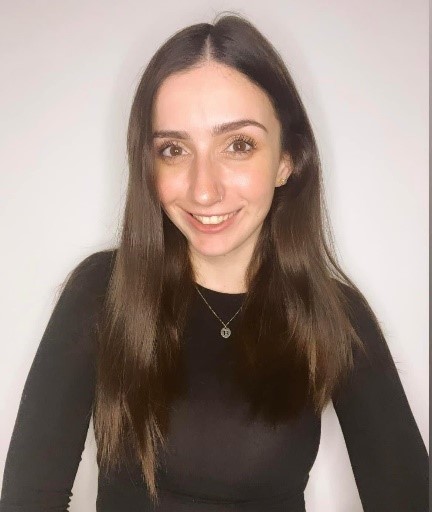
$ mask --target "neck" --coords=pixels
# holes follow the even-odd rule
[[[192,264],[195,276],[195,281],[202,286],[209,289],[224,293],[246,293],[247,289],[245,278],[247,266],[222,256],[214,258],[208,258],[191,254]]]

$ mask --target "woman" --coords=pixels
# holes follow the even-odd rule
[[[305,511],[304,490],[319,447],[321,411],[332,400],[340,422],[365,511],[427,511],[427,453],[379,324],[363,295],[338,265],[326,235],[318,151],[307,115],[286,67],[270,43],[247,20],[232,15],[220,17],[215,24],[196,24],[175,34],[155,54],[145,71],[133,101],[128,134],[130,177],[121,239],[117,249],[90,254],[70,275],[46,329],[26,383],[6,463],[0,510],[66,510],[92,413],[100,465],[97,511]]]

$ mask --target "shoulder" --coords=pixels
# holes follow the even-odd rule
[[[103,286],[104,284],[108,284],[114,266],[117,249],[112,249],[95,252],[89,255],[83,259],[72,269],[67,278],[72,286],[83,285]]]
[[[358,287],[340,282],[335,280],[337,286],[339,290],[339,295],[345,310],[353,326],[356,330],[361,332],[367,330],[381,331],[378,319],[376,315],[365,296]]]
[[[378,365],[378,367],[385,370],[389,367],[393,367],[393,360],[380,321],[364,294],[360,291],[358,287],[337,282],[340,290],[343,304],[351,324],[362,343],[363,347],[360,350],[358,345],[353,345],[353,353],[356,364],[360,366]]]
[[[89,305],[89,302],[100,302],[105,296],[113,269],[117,252],[117,248],[95,252],[87,256],[72,268],[63,281],[60,286],[59,295],[59,302],[68,299],[84,304]]]

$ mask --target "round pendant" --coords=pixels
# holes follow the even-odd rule
[[[220,332],[222,337],[224,338],[228,338],[231,334],[231,330],[227,327],[223,327]]]

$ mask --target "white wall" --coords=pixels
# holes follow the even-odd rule
[[[425,0],[402,1],[289,0],[256,2],[195,0],[158,2],[99,0],[50,1],[46,0],[2,0],[0,10],[0,159],[0,227],[3,238],[1,273],[2,356],[0,360],[0,471],[3,466],[24,382],[41,336],[52,311],[56,289],[69,270],[85,256],[108,245],[113,238],[123,203],[126,178],[125,137],[128,112],[137,79],[156,48],[178,28],[197,22],[210,21],[219,10],[234,9],[248,16],[279,50],[293,73],[315,128],[322,155],[327,198],[341,263],[365,294],[380,319],[425,444],[428,432],[428,5]],[[306,492],[308,512],[356,512],[362,510],[337,418],[330,409],[324,414],[321,446]],[[73,510],[83,512],[94,510],[97,470],[94,460],[94,440],[91,431],[74,487]]]

